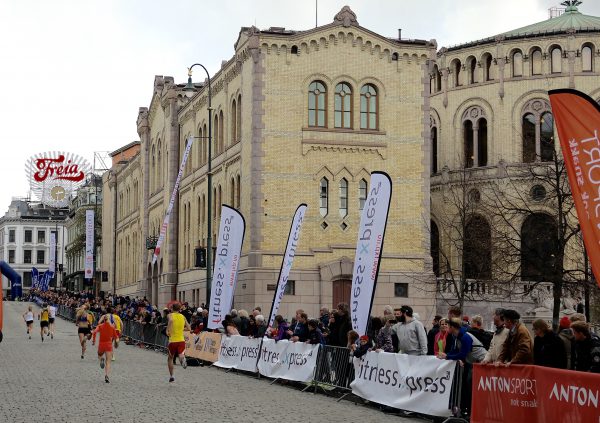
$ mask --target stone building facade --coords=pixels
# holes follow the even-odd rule
[[[144,244],[132,245],[133,257],[116,256],[117,294],[145,295],[159,306],[174,298],[197,305],[205,301],[205,269],[195,268],[194,251],[218,230],[219,204],[229,204],[239,209],[247,221],[234,307],[239,308],[270,307],[293,212],[302,201],[309,205],[299,247],[290,277],[290,292],[284,297],[281,312],[287,316],[302,307],[311,315],[317,315],[320,307],[348,301],[359,218],[368,188],[370,171],[385,170],[393,180],[393,191],[380,275],[374,301],[374,311],[385,305],[412,304],[422,317],[433,314],[435,285],[429,248],[429,158],[429,92],[428,63],[437,50],[434,41],[388,39],[360,26],[354,13],[345,6],[330,24],[302,32],[273,27],[267,30],[243,27],[235,44],[235,53],[212,78],[213,204],[207,204],[207,80],[198,86],[199,92],[189,101],[172,77],[156,76],[150,108],[140,108],[137,125],[141,143],[140,154],[118,169],[119,175],[129,172],[138,183],[138,206],[128,210],[123,219],[135,221],[142,239],[151,242],[160,230],[187,137],[195,138],[158,262],[151,264],[152,252]],[[207,234],[207,209],[213,209],[213,234]],[[120,192],[126,180],[119,176],[113,192]],[[130,269],[125,277],[119,269]]]
[[[519,205],[537,214],[525,222],[523,215],[517,216],[511,224],[520,229],[522,237],[529,228],[550,233],[556,226],[556,204],[549,199],[551,186],[529,178],[514,179],[534,168],[553,167],[555,151],[560,157],[560,145],[555,130],[547,92],[552,89],[573,88],[586,93],[596,100],[600,99],[600,18],[582,14],[575,3],[568,6],[560,16],[482,40],[439,50],[436,59],[430,62],[431,126],[431,161],[432,241],[436,273],[443,278],[445,271],[443,261],[448,258],[455,269],[461,269],[461,260],[472,260],[450,241],[452,229],[444,226],[444,221],[461,219],[456,204],[450,204],[447,194],[449,189],[462,186],[466,192],[464,205],[468,205],[480,223],[471,227],[490,234],[489,251],[476,251],[477,256],[489,255],[490,265],[479,277],[471,275],[472,302],[467,305],[468,313],[479,312],[514,301],[524,302],[515,306],[523,311],[541,304],[530,296],[515,298],[504,287],[493,286],[492,280],[501,281],[505,276],[495,263],[507,251],[497,247],[493,226],[498,224],[484,208],[473,203],[494,197],[498,185],[519,191]],[[580,239],[576,236],[570,241],[568,261],[570,268],[581,269],[583,265]],[[449,284],[443,283],[437,305],[444,304],[443,298],[454,298],[457,291]],[[523,260],[514,271],[515,276],[521,273],[522,286],[527,283],[527,264]],[[542,237],[541,233],[532,233],[527,236]]]

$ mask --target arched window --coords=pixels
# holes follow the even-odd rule
[[[234,177],[232,177],[230,181],[230,199],[229,204],[233,207],[235,208],[235,199],[236,187],[235,182],[236,182]]]
[[[540,49],[535,49],[531,54],[531,71],[532,75],[541,75],[542,73],[542,53]]]
[[[340,199],[339,213],[342,218],[346,217],[348,214],[348,181],[344,178],[340,179],[339,192],[339,201]]]
[[[327,105],[326,86],[320,81],[314,81],[309,85],[308,104],[308,112],[309,120],[308,125],[311,127],[327,127],[326,111]]]
[[[236,208],[240,208],[241,206],[241,178],[239,174],[238,174],[236,178]]]
[[[201,141],[202,149],[202,164],[206,164],[207,162],[208,148],[208,141],[209,143],[208,137],[209,135],[207,130],[207,126],[205,123],[203,126],[203,132],[204,136]]]
[[[434,174],[438,172],[438,128],[435,126],[431,128],[431,173]]]
[[[202,154],[203,142],[203,133],[201,124],[198,130],[198,141],[192,148],[197,153],[195,154],[196,160],[196,167],[200,167],[203,163],[202,158],[203,152]]]
[[[484,79],[485,81],[489,81],[493,80],[492,69],[492,64],[493,60],[491,54],[487,53],[484,56],[483,60],[484,70]]]
[[[320,215],[323,217],[327,216],[328,212],[328,179],[324,177],[324,178],[321,179],[320,184]]]
[[[434,274],[438,277],[440,276],[440,236],[438,226],[432,219],[431,221],[430,246],[433,265],[433,270]]]
[[[561,73],[562,71],[562,51],[560,47],[554,47],[551,51],[551,72],[554,73]]]
[[[454,87],[458,87],[461,85],[461,81],[460,74],[462,66],[460,60],[456,59],[455,59],[453,63],[452,70],[454,75],[453,79],[454,85]]]
[[[359,210],[362,211],[366,202],[368,185],[366,180],[362,178],[359,182],[359,191],[358,195],[359,201]]]
[[[466,120],[463,125],[464,143],[464,156],[465,162],[464,164],[466,168],[470,168],[474,166],[474,161],[475,157],[474,152],[474,148],[473,139],[474,141],[473,132],[473,124],[470,120]]]
[[[237,128],[236,137],[236,142],[237,142],[241,141],[242,137],[242,128],[241,124],[242,108],[241,94],[238,95],[237,106],[236,127]]]
[[[540,141],[541,157],[541,161],[552,161],[554,158],[554,133],[553,116],[551,112],[543,113],[540,119]]]
[[[367,129],[374,130],[378,129],[378,102],[377,89],[372,84],[366,84],[361,88],[360,109],[361,129]]]
[[[352,128],[352,90],[349,84],[345,83],[336,84],[334,102],[334,126],[337,128]]]
[[[556,222],[551,216],[541,213],[536,213],[528,216],[523,223],[521,230],[521,279],[528,281],[553,281],[554,268],[558,250],[558,231]]]
[[[237,105],[236,100],[235,98],[232,102],[231,113],[230,117],[231,121],[231,144],[235,144],[236,143],[238,139],[237,134]]]
[[[585,72],[592,72],[593,70],[593,50],[591,46],[587,45],[586,45],[582,48],[581,52],[582,64],[582,71]]]
[[[513,77],[521,77],[523,74],[523,56],[521,52],[519,51],[515,51],[512,57],[512,69]]]
[[[487,166],[487,121],[484,117],[478,120],[478,128],[477,132],[478,140],[477,151],[478,157],[478,161],[477,166]]]
[[[436,92],[440,92],[441,90],[441,73],[438,68],[437,64],[435,64],[433,69],[434,77],[434,91]]]
[[[224,115],[222,110],[221,109],[219,116],[219,153],[221,153],[225,150],[224,137]]]
[[[534,116],[532,113],[528,113],[523,116],[522,122],[523,152],[523,163],[531,163],[535,161],[536,155],[536,121]]]
[[[473,84],[477,82],[476,72],[476,68],[477,62],[475,58],[476,57],[470,57],[468,60],[468,67],[469,71],[468,78],[468,82],[469,84]]]
[[[156,158],[155,147],[156,146],[152,145],[152,151],[151,168],[151,172],[149,184],[150,184],[150,192],[154,192],[156,185]]]
[[[472,216],[466,224],[463,243],[463,257],[465,273],[465,278],[470,279],[491,279],[491,229],[489,224],[482,216]]]
[[[215,115],[214,120],[213,130],[213,134],[212,139],[214,148],[212,150],[216,156],[219,152],[219,145],[218,141],[219,137],[219,120],[218,115]]]

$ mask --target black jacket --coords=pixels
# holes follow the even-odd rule
[[[572,365],[574,370],[596,373],[600,373],[600,338],[594,334],[591,334],[591,337],[581,341],[575,341],[574,343],[572,355]]]
[[[489,332],[479,328],[471,327],[467,330],[467,331],[480,341],[483,345],[486,350],[489,350],[493,334],[492,332]]]
[[[432,329],[428,331],[427,338],[427,342],[428,350],[427,354],[429,355],[433,355],[434,353],[434,347],[435,337],[438,332],[439,332],[440,328],[439,324],[437,324],[432,327]]]
[[[549,330],[543,337],[536,336],[534,340],[534,364],[540,366],[555,368],[566,369],[567,367],[567,356],[564,344],[557,334]]]

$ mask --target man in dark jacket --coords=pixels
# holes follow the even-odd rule
[[[574,342],[572,357],[573,370],[587,372],[600,373],[600,338],[590,332],[589,327],[586,322],[573,322],[571,325],[571,329],[573,330]]]
[[[306,342],[313,345],[321,344],[323,343],[323,339],[321,331],[318,327],[320,322],[316,319],[312,319],[308,321],[308,333]]]
[[[483,319],[481,315],[474,315],[471,321],[471,326],[466,330],[478,339],[482,343],[486,350],[489,350],[491,342],[493,335],[493,333],[483,330]]]
[[[534,365],[554,368],[567,369],[567,357],[563,342],[558,335],[554,333],[546,321],[542,319],[538,319],[533,322],[533,329],[535,334],[534,345]]]
[[[442,317],[440,315],[436,315],[433,320],[433,325],[432,329],[430,329],[427,335],[427,344],[428,350],[427,354],[430,355],[434,355],[434,347],[435,337],[439,331],[440,327],[439,323]]]
[[[527,328],[520,323],[520,315],[516,310],[504,310],[504,318],[505,326],[509,331],[508,337],[504,343],[499,357],[497,363],[505,364],[507,367],[511,364],[533,364],[533,344],[531,336]]]

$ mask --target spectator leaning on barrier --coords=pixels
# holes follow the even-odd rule
[[[307,340],[304,342],[314,345],[319,344],[323,344],[323,337],[321,331],[318,326],[319,326],[319,321],[316,319],[310,319],[307,324],[308,329]]]
[[[276,315],[276,316],[274,320],[276,324],[277,330],[276,334],[274,337],[275,340],[278,341],[285,339],[289,339],[288,330],[288,326],[284,318],[280,315]]]
[[[471,320],[471,326],[468,330],[469,334],[470,333],[478,339],[483,345],[487,351],[489,349],[493,335],[492,333],[484,330],[483,327],[483,318],[479,315],[475,315]]]
[[[320,315],[319,319],[321,323],[322,327],[327,328],[329,324],[329,311],[327,307],[322,307],[320,310]]]
[[[354,350],[354,354],[353,352],[354,357],[359,358],[363,356],[371,349],[372,345],[369,336],[365,335],[359,337],[359,344]]]
[[[491,341],[490,346],[482,363],[492,363],[497,361],[500,354],[502,350],[503,345],[505,341],[508,336],[509,330],[505,327],[503,315],[505,309],[497,308],[494,313],[493,317],[493,321],[496,328]]]
[[[293,342],[305,342],[308,338],[308,324],[307,326],[308,317],[306,313],[302,312],[299,316],[290,339]],[[287,333],[292,332],[291,330]]]
[[[254,335],[258,338],[261,338],[265,336],[266,331],[267,327],[267,323],[265,321],[265,317],[260,314],[255,317],[256,327],[256,335]]]
[[[335,312],[330,314],[328,344],[334,346],[338,346],[342,347],[346,345],[348,331],[352,330],[352,325],[350,320],[350,316],[348,310],[348,305],[345,303],[339,303]]]
[[[427,355],[427,341],[424,328],[421,322],[413,318],[413,311],[411,307],[406,305],[403,305],[400,310],[401,311],[400,322],[395,324],[392,329],[398,338],[398,352],[410,355]]]
[[[574,346],[572,356],[572,360],[573,370],[587,372],[600,373],[600,338],[594,334],[591,333],[588,324],[581,321],[571,323],[571,329],[573,330],[574,342]]]
[[[436,315],[433,320],[432,325],[432,327],[427,334],[428,355],[433,355],[435,354],[434,349],[434,344],[437,333],[440,331],[440,320],[443,318],[439,315]]]
[[[509,329],[509,333],[496,363],[508,366],[511,364],[533,364],[533,344],[531,336],[527,328],[520,323],[520,315],[517,311],[508,309],[504,311],[503,315],[506,328]]]
[[[436,334],[434,339],[433,348],[433,355],[438,356],[442,353],[446,353],[450,351],[451,345],[448,341],[449,329],[448,319],[444,318],[440,318],[439,323],[439,330]]]
[[[571,360],[573,344],[573,333],[570,327],[571,323],[570,319],[566,316],[563,316],[560,321],[559,326],[559,331],[558,335],[560,339],[563,343],[565,349],[567,361],[567,369],[572,369],[572,362]]]
[[[533,322],[533,330],[535,335],[534,342],[534,364],[540,366],[563,369],[567,369],[567,357],[564,345],[562,341],[557,334],[554,333],[546,321],[542,319],[538,319]]]
[[[388,314],[385,320],[384,326],[380,328],[376,336],[375,348],[382,351],[392,353],[394,352],[392,341],[392,327],[395,323],[395,318],[392,314]]]

